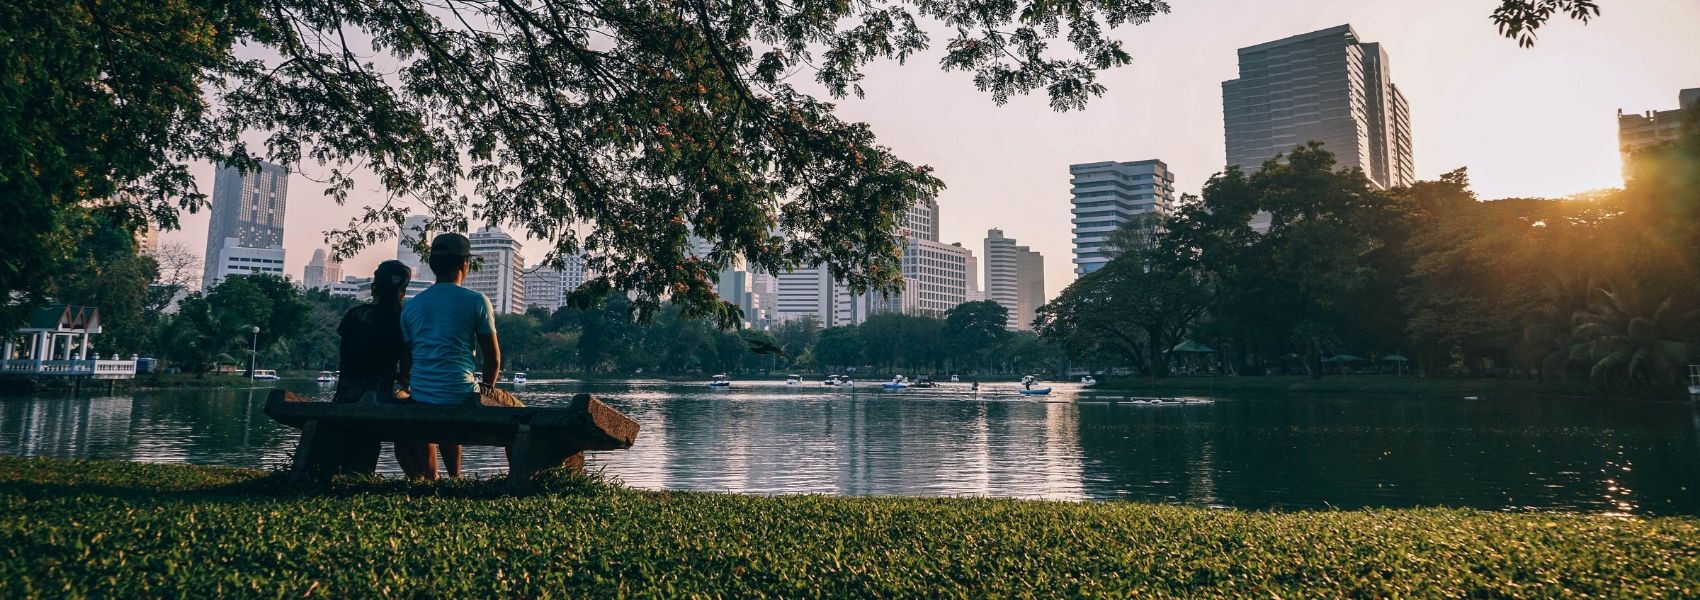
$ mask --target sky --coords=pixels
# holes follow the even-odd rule
[[[1653,0],[1601,3],[1603,14],[1590,24],[1558,20],[1542,29],[1535,48],[1523,48],[1499,35],[1488,17],[1498,0],[1170,0],[1171,12],[1141,26],[1124,26],[1113,33],[1133,56],[1132,65],[1099,74],[1108,91],[1080,112],[1052,112],[1043,94],[1016,98],[1001,107],[973,86],[971,74],[939,71],[937,49],[913,58],[905,65],[878,63],[867,67],[866,98],[838,101],[840,118],[868,123],[882,143],[910,162],[931,165],[949,187],[940,194],[942,240],[970,247],[979,257],[986,230],[994,227],[1045,255],[1047,296],[1054,296],[1073,281],[1068,164],[1163,159],[1175,174],[1177,192],[1194,194],[1225,161],[1220,83],[1237,77],[1236,49],[1349,22],[1365,42],[1380,42],[1389,54],[1392,78],[1410,104],[1417,177],[1424,180],[1466,165],[1480,198],[1555,197],[1621,185],[1615,118],[1618,108],[1631,113],[1676,108],[1678,90],[1700,85],[1700,0]],[[298,174],[291,178],[285,230],[286,273],[298,279],[315,248],[324,247],[324,234],[384,198],[375,185],[356,191],[346,207],[320,196],[321,186]],[[208,212],[182,216],[183,229],[162,236],[200,254],[205,247]],[[344,274],[366,274],[396,253],[392,241],[368,249],[345,263]],[[195,165],[200,190],[211,193],[213,167]],[[541,258],[543,244],[533,244],[528,259]],[[947,37],[935,29],[935,49]]]

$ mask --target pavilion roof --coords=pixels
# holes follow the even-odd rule
[[[99,332],[100,328],[98,309],[92,306],[81,306],[66,304],[56,304],[39,307],[33,311],[27,324],[20,331],[87,332],[94,333]]]

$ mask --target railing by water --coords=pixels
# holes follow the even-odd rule
[[[111,359],[64,360],[0,360],[0,375],[18,377],[84,378],[101,379],[133,379],[137,372],[137,360],[133,358],[129,359],[119,359],[115,357]]]

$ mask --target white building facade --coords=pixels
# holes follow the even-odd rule
[[[834,281],[828,269],[822,266],[781,273],[776,277],[776,315],[770,318],[774,323],[811,317],[824,327],[842,326],[860,324],[866,320],[868,308],[866,298],[853,296],[846,287]]]
[[[1077,275],[1085,275],[1097,270],[1110,260],[1114,252],[1106,246],[1112,233],[1135,216],[1146,213],[1171,214],[1175,204],[1174,189],[1174,175],[1163,161],[1153,159],[1130,162],[1099,162],[1071,165],[1073,255],[1074,270]]]
[[[203,285],[205,290],[215,287],[227,277],[264,274],[284,277],[285,250],[281,247],[273,248],[256,248],[244,247],[237,238],[226,238],[225,243],[214,251],[208,262],[209,271]]]
[[[959,244],[946,244],[936,241],[910,237],[902,259],[902,273],[905,284],[901,297],[901,311],[907,314],[924,314],[937,316],[967,301],[970,273],[970,264],[973,260],[972,252]]]
[[[342,280],[342,263],[331,256],[323,249],[316,249],[312,257],[305,267],[303,272],[302,285],[308,289],[323,289]]]
[[[469,236],[476,267],[463,283],[465,287],[484,294],[490,301],[493,310],[499,314],[512,314],[523,313],[526,307],[525,292],[524,263],[521,243],[497,227],[489,226],[478,229]]]

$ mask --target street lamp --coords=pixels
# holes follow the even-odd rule
[[[252,327],[253,340],[251,349],[250,372],[250,387],[253,387],[255,378],[255,372],[257,356],[257,336],[260,331],[258,326]]]

